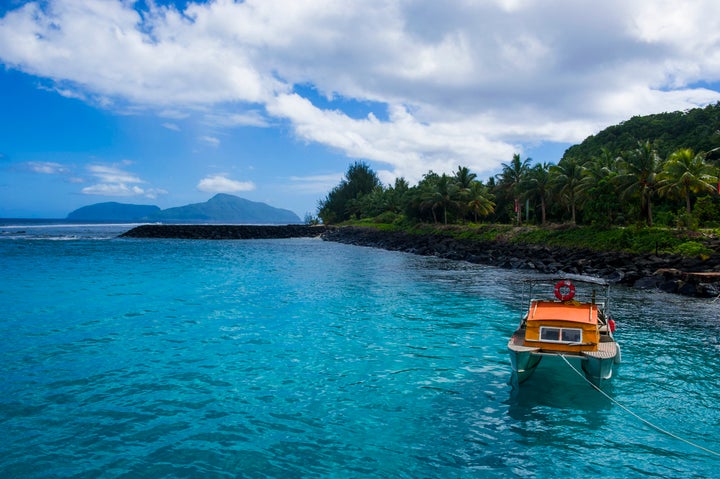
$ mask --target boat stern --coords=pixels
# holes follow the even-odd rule
[[[528,379],[534,372],[543,357],[538,354],[541,350],[536,347],[532,347],[524,346],[520,338],[525,333],[517,333],[508,341],[508,347],[513,375],[517,377],[518,384]]]

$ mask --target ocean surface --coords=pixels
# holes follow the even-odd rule
[[[223,241],[121,239],[116,236],[132,226],[0,222],[0,478],[523,478],[624,477],[701,478],[718,477],[720,442],[720,302],[614,287],[612,305],[624,361],[601,396],[564,363],[542,364],[533,378],[513,390],[506,342],[521,317],[517,292],[523,272],[308,239]]]

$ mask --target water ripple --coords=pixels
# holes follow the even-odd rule
[[[511,294],[519,274],[469,264],[328,243],[304,241],[191,242],[114,240],[102,242],[34,242],[31,249],[0,241],[7,275],[17,279],[0,289],[0,301],[9,306],[2,323],[0,420],[6,440],[0,447],[0,476],[13,478],[342,477],[522,477],[537,478],[576,477],[579,470],[594,477],[711,477],[720,463],[646,427],[589,388],[565,367],[543,369],[519,390],[511,389],[505,343],[519,316]],[[714,449],[720,448],[720,392],[713,372],[720,345],[720,314],[716,303],[619,288],[614,306],[625,362],[606,391],[620,402],[662,426]]]

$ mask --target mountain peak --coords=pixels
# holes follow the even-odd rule
[[[141,205],[133,205],[117,203],[101,203],[80,208],[70,213],[68,219],[95,221],[115,220],[120,221],[155,221],[179,223],[183,222],[194,223],[269,224],[294,224],[301,223],[300,218],[292,211],[273,207],[261,202],[256,202],[225,193],[219,193],[214,196],[204,203],[199,203],[162,210],[157,206]]]

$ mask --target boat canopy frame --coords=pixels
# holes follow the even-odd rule
[[[569,281],[580,286],[575,292],[575,297],[566,302],[577,301],[596,305],[598,310],[606,321],[610,316],[610,282],[604,279],[589,276],[568,274],[566,275],[548,275],[527,277],[521,280],[522,284],[520,299],[521,303],[520,311],[522,320],[527,318],[533,304],[544,301],[564,302],[552,297],[553,286],[562,281]],[[542,288],[543,294],[539,295],[540,288]]]

